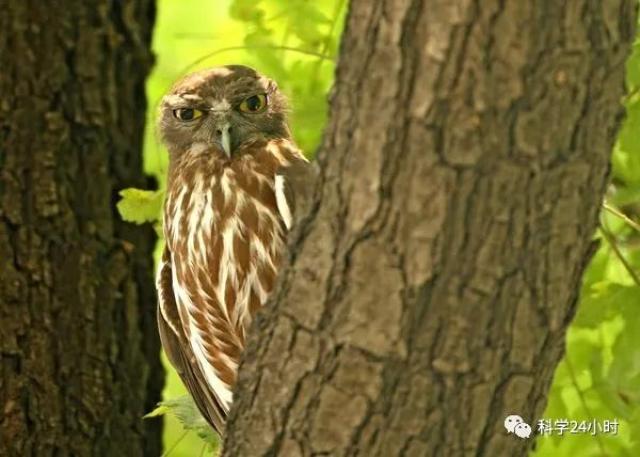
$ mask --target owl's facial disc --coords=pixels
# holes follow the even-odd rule
[[[178,158],[192,150],[199,154],[205,151],[230,159],[243,154],[243,146],[257,140],[290,137],[286,116],[286,101],[274,82],[247,67],[237,66],[227,66],[199,71],[187,76],[177,83],[168,95],[164,96],[159,124],[160,132],[172,158]]]

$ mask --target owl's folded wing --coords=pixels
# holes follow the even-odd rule
[[[193,398],[196,405],[203,416],[221,436],[223,432],[226,419],[226,413],[221,401],[209,386],[204,375],[197,362],[183,329],[178,312],[173,289],[170,256],[170,251],[166,247],[160,264],[157,277],[158,301],[157,319],[161,340],[167,356],[179,375]]]

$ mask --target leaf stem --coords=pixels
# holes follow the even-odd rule
[[[618,247],[617,242],[614,236],[600,223],[600,231],[610,246],[633,280],[636,285],[640,287],[640,278],[631,265],[624,256]]]
[[[617,216],[627,223],[631,227],[640,232],[640,224],[636,222],[617,208],[611,205],[605,201],[602,205],[604,209]]]
[[[183,434],[176,440],[172,446],[161,455],[161,457],[168,457],[177,447],[182,440],[186,437],[189,432],[189,430],[185,430]]]

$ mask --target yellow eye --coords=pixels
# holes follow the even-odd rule
[[[249,97],[242,102],[239,107],[240,111],[247,113],[257,113],[261,112],[265,110],[267,106],[267,95],[265,94],[252,95],[254,96]]]
[[[203,111],[197,109],[189,108],[180,108],[173,111],[174,116],[178,119],[186,122],[195,120],[203,115]]]

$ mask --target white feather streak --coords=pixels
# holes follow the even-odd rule
[[[284,222],[287,229],[290,230],[292,225],[292,214],[288,203],[286,198],[284,176],[280,175],[275,175],[275,192],[277,207],[280,214]]]

